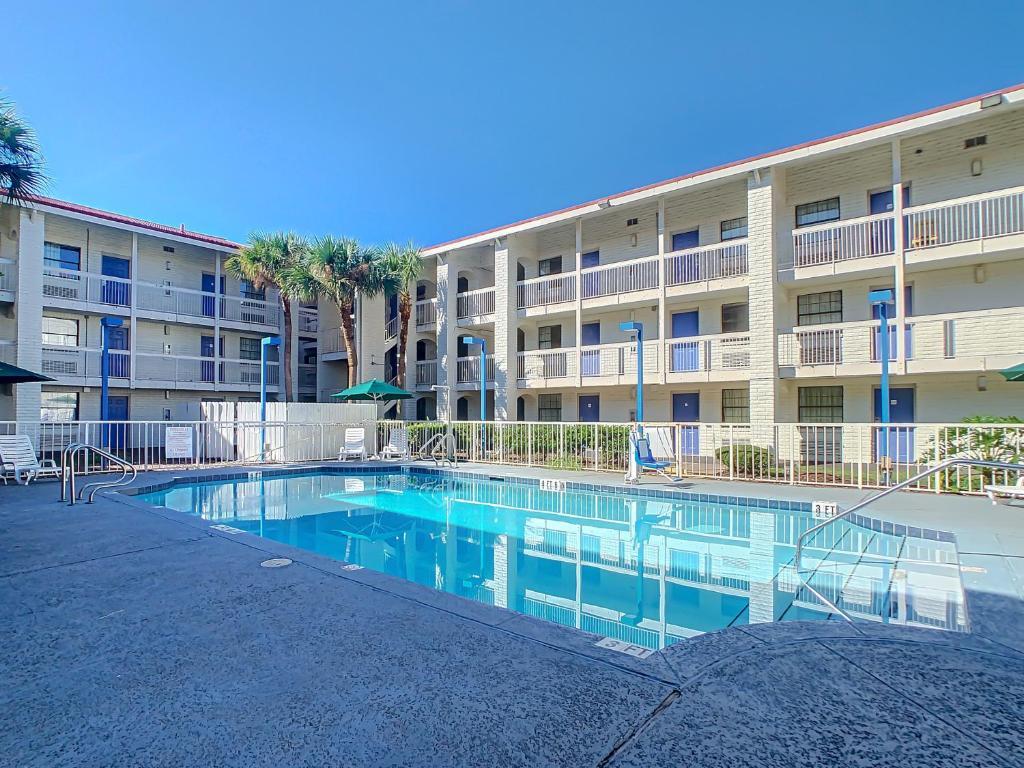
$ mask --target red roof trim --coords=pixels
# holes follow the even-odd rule
[[[239,244],[223,238],[173,227],[85,206],[57,199],[40,196],[33,196],[30,200],[38,204],[96,218],[149,230],[162,234],[172,235],[196,241],[228,250],[236,250],[243,247]]]
[[[967,105],[993,95],[1010,93],[1024,88],[1024,83],[1021,83],[918,112],[818,139],[809,141],[724,164],[674,177],[595,199],[461,237],[424,248],[423,250],[434,250],[507,229],[520,226],[549,217],[566,213],[593,205],[606,200],[612,200],[641,192],[665,185],[694,178],[806,148],[849,137],[931,115],[943,111]]]

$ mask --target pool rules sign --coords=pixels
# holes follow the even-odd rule
[[[193,459],[193,428],[189,426],[167,426],[165,432],[165,458],[170,459]]]

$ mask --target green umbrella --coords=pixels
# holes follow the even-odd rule
[[[36,383],[53,381],[55,380],[44,375],[35,373],[19,367],[5,363],[0,362],[0,384]]]
[[[414,394],[377,379],[370,380],[349,388],[331,396],[348,402],[359,401],[387,402],[397,400],[413,399]]]
[[[1024,362],[1001,371],[1001,375],[1008,381],[1015,381],[1024,382]]]

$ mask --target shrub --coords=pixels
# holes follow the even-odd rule
[[[771,448],[751,445],[738,445],[734,446],[721,448],[716,451],[716,456],[721,463],[727,467],[732,467],[734,474],[753,477],[769,477],[777,475],[780,471]]]
[[[955,457],[1010,463],[1020,463],[1024,458],[1024,426],[999,428],[1004,425],[1024,425],[1024,421],[1014,416],[996,416],[979,414],[963,418],[964,428],[952,427],[941,428],[929,448],[922,453],[922,459],[927,462],[941,461]],[[940,480],[943,489],[958,491],[980,491],[983,485],[993,482],[997,479],[998,470],[986,469],[975,469],[970,472],[958,472],[955,468],[942,473]]]

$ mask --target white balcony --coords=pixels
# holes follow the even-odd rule
[[[299,309],[296,314],[297,317],[298,333],[317,334],[319,322],[318,314],[318,310],[304,307]]]
[[[260,362],[256,361],[147,353],[137,353],[133,365],[130,351],[110,350],[109,377],[117,386],[126,386],[131,379],[137,386],[161,388],[184,387],[206,390],[219,389],[259,390],[260,381]],[[53,346],[42,348],[42,372],[62,383],[89,386],[98,386],[101,376],[101,349]],[[268,386],[276,387],[279,382],[279,364],[268,362],[267,375]]]
[[[415,322],[417,330],[432,330],[436,329],[437,321],[437,298],[432,298],[415,302]]]
[[[388,320],[385,325],[385,342],[390,342],[396,339],[399,333],[400,321],[400,317],[397,315]]]
[[[620,296],[639,292],[656,290],[659,286],[659,256],[653,256],[587,268],[580,271],[580,295],[583,300]]]
[[[315,392],[317,384],[317,368],[316,364],[298,364],[298,380],[297,385],[299,390],[306,392]]]
[[[718,334],[669,340],[665,342],[666,378],[667,382],[726,380],[733,380],[746,377],[744,373],[750,370],[750,337],[746,334],[727,335]]]
[[[11,340],[0,340],[0,363],[4,363],[12,365],[16,365],[17,349],[17,345],[15,341]]]
[[[520,352],[517,357],[517,378],[522,381],[541,384],[546,383],[537,380],[576,378],[577,370],[578,351],[574,349],[543,350]]]
[[[437,384],[437,361],[436,360],[424,360],[415,362],[415,385],[418,390],[429,390],[433,385]]]
[[[906,208],[903,216],[904,244],[908,263],[962,255],[995,252],[1024,247],[1024,189],[1019,187]],[[832,271],[840,263],[893,255],[896,249],[895,219],[891,212],[801,228],[793,231],[793,268],[829,266]]]
[[[517,309],[525,309],[575,302],[576,298],[576,273],[567,273],[522,280],[517,283]]]
[[[748,274],[748,242],[746,237],[712,245],[698,247],[674,252],[666,255],[665,273],[666,287],[706,283],[715,280],[741,277]]]
[[[15,297],[17,281],[17,262],[11,259],[3,258],[0,261],[0,302],[5,302],[10,303],[14,301]]]
[[[457,294],[457,319],[467,325],[477,322],[487,322],[493,319],[493,315],[495,311],[495,287],[490,287],[464,292]]]
[[[1024,311],[1011,308],[914,317],[908,318],[903,343],[906,348],[907,373],[1001,370],[1019,362],[1024,353]],[[785,376],[869,375],[878,373],[880,360],[880,323],[876,320],[815,326],[779,336],[779,365],[793,370],[781,372]],[[889,326],[889,360],[898,360],[900,340],[895,327]]]
[[[458,385],[469,385],[459,387],[464,389],[479,386],[480,378],[480,359],[478,355],[456,358],[456,380]],[[486,386],[491,389],[494,385],[495,373],[495,364],[493,356],[487,356]]]
[[[581,347],[579,351],[579,362],[581,379],[586,383],[607,384],[635,384],[638,365],[637,345],[634,341]],[[663,344],[660,340],[644,341],[643,352],[643,368],[645,375],[659,374],[662,366]]]
[[[43,274],[43,305],[86,310],[101,307],[103,311],[112,311],[127,314],[130,310],[134,293],[137,314],[141,317],[211,325],[216,318],[229,325],[247,327],[255,325],[275,329],[279,327],[280,312],[277,304],[261,299],[220,295],[189,289],[66,270],[46,269]]]

